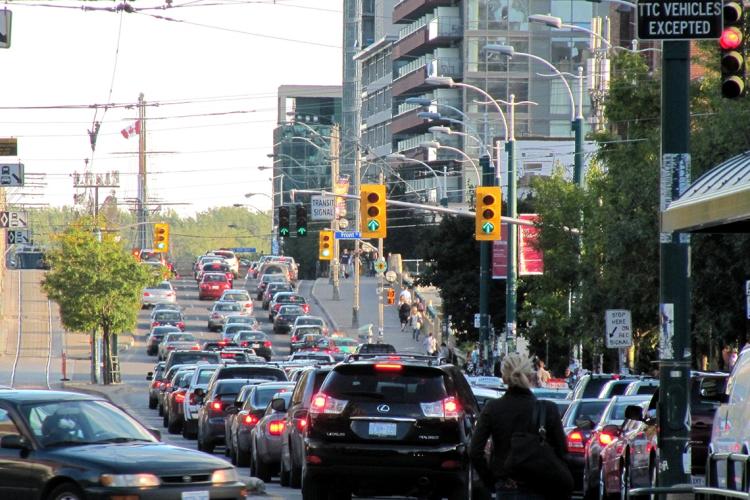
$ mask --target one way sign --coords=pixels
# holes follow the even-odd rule
[[[0,186],[24,186],[24,165],[20,163],[15,164],[0,164]]]

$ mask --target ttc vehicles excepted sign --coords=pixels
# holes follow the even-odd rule
[[[639,0],[637,4],[637,14],[638,38],[645,40],[681,40],[718,39],[721,34],[723,22],[722,14],[723,6],[722,1],[712,0],[691,0],[687,1],[665,0]]]

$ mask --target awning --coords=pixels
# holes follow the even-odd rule
[[[680,198],[672,202],[663,213],[661,222],[662,232],[743,232],[750,233],[750,151],[732,158],[707,171],[690,186]]]

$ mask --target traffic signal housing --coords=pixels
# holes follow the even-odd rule
[[[285,206],[280,206],[278,210],[278,235],[283,237],[290,236],[290,219],[289,208]]]
[[[153,229],[153,242],[154,240],[153,252],[164,253],[168,252],[169,248],[169,225],[165,223],[155,223]]]
[[[333,256],[333,248],[334,236],[333,231],[329,230],[321,230],[319,233],[319,260],[332,260]]]
[[[746,45],[744,25],[744,7],[741,1],[729,0],[724,2],[723,9],[724,27],[719,40],[721,55],[721,96],[727,98],[737,98],[745,95],[746,89]]]
[[[306,237],[308,232],[308,219],[307,210],[304,205],[297,205],[296,210],[296,232],[299,237]]]
[[[502,199],[501,188],[497,186],[476,187],[476,194],[475,239],[478,241],[492,241],[501,239],[501,201]]]
[[[362,238],[386,238],[387,234],[387,223],[386,196],[385,185],[379,184],[363,184],[360,188],[360,220],[361,234]]]

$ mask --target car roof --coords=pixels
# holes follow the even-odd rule
[[[82,401],[86,400],[99,401],[106,401],[106,399],[100,396],[69,391],[42,390],[24,389],[20,390],[14,389],[9,390],[0,390],[0,400],[7,401],[24,403],[35,402],[75,401]]]

